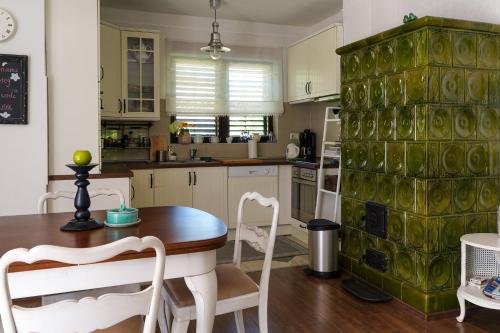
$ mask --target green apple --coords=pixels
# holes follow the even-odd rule
[[[73,155],[73,160],[76,165],[87,165],[91,162],[92,158],[90,151],[86,150],[76,150]]]

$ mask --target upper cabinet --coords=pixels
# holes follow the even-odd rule
[[[143,120],[159,120],[160,116],[160,92],[159,33],[122,30],[102,22],[101,27],[101,79],[100,83],[101,115],[102,119]]]
[[[288,48],[287,56],[288,64],[288,98],[289,102],[296,102],[331,95],[340,94],[340,57],[334,52],[337,48],[343,45],[343,30],[342,26],[335,26],[293,45]]]

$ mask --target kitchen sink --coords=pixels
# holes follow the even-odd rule
[[[214,160],[208,161],[196,159],[194,160],[180,160],[170,161],[158,162],[158,164],[197,164],[216,163],[218,162]]]

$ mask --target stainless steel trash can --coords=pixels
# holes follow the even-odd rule
[[[308,235],[309,259],[309,274],[321,278],[329,278],[338,277],[340,272],[338,263],[339,239],[340,225],[331,221],[324,219],[313,219],[307,223]]]

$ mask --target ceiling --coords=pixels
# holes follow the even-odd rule
[[[222,0],[221,8],[217,12],[218,17],[225,19],[277,24],[299,26],[310,26],[319,22],[333,15],[342,9],[342,0]],[[180,15],[211,17],[213,13],[209,6],[209,0],[101,0],[101,5],[104,7],[160,13],[164,13]]]

